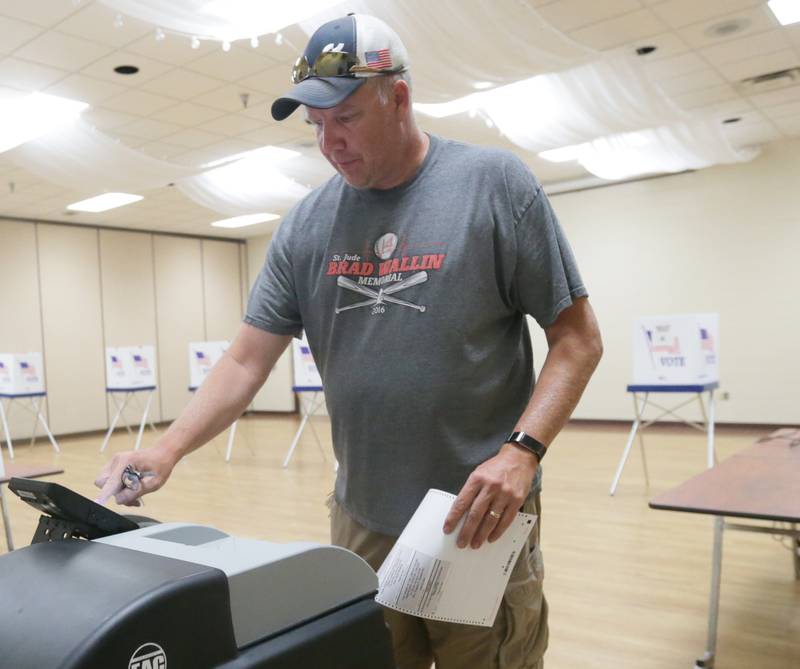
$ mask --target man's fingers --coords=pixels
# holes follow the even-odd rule
[[[138,499],[141,493],[127,488],[124,488],[114,496],[116,501],[119,505],[134,506],[141,506],[141,501]]]
[[[115,477],[113,474],[102,476],[95,482],[95,485],[101,485],[101,489],[100,493],[96,499],[96,502],[100,504],[104,504],[113,496],[115,496],[123,490],[125,489],[121,479],[121,474]],[[102,479],[102,485],[100,483]]]
[[[480,548],[497,525],[503,514],[492,515],[492,511],[496,509],[489,508],[480,522],[475,533],[470,542],[470,546],[474,549]]]
[[[477,487],[473,485],[468,481],[456,497],[446,518],[443,530],[445,534],[450,534],[456,527],[463,516],[470,508],[477,493]]]
[[[517,513],[515,509],[512,505],[506,506],[506,508],[501,517],[488,536],[488,540],[490,543],[499,539],[512,523]]]
[[[472,544],[478,530],[485,517],[489,514],[491,499],[484,489],[475,499],[467,514],[466,519],[462,527],[457,540],[457,544],[460,549]]]
[[[97,503],[104,504],[113,496],[118,504],[140,506],[141,503],[134,501],[143,494],[153,489],[153,485],[144,485],[144,481],[149,479],[148,483],[152,481],[153,472],[146,472],[146,476],[138,472],[132,456],[116,455],[106,466],[95,481],[95,485],[101,488],[100,493],[96,499]],[[136,473],[132,476],[128,472],[129,467]]]

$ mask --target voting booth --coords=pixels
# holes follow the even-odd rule
[[[59,448],[42,412],[42,405],[46,395],[43,368],[43,358],[40,352],[0,354],[0,418],[10,458],[14,458],[13,444],[8,420],[8,416],[13,406],[18,406],[34,416],[31,438],[31,446],[35,441],[37,424],[41,424],[55,451],[59,453]]]
[[[293,369],[294,381],[292,390],[297,394],[301,417],[301,422],[291,444],[283,463],[283,468],[287,467],[306,426],[310,426],[316,442],[324,459],[328,460],[326,454],[313,423],[308,420],[325,405],[325,400],[321,378],[309,346],[305,333],[304,331],[301,338],[292,340]]]
[[[16,669],[85,669],[89,667],[140,669],[190,668],[195,669],[391,669],[393,665],[390,640],[381,609],[374,599],[378,584],[374,571],[359,557],[343,548],[306,543],[280,544],[234,537],[211,527],[181,523],[164,524],[122,516],[54,483],[13,478],[8,487],[20,498],[43,513],[32,545],[0,556],[0,592],[13,606],[0,607],[0,666]]]
[[[633,351],[633,382],[626,387],[631,394],[634,406],[634,418],[626,445],[616,471],[610,490],[612,496],[615,492],[634,440],[638,436],[645,478],[649,485],[649,480],[644,449],[643,430],[664,418],[671,418],[705,433],[707,444],[706,462],[709,468],[713,466],[716,459],[714,447],[715,391],[719,384],[719,319],[717,313],[702,313],[641,317],[635,319],[632,333]],[[696,402],[703,421],[689,420],[678,412]],[[664,394],[668,397],[677,398],[677,402],[667,407],[651,398],[652,394]],[[646,420],[645,414],[649,409],[661,412]]]
[[[189,346],[189,361],[190,381],[189,390],[194,393],[202,384],[212,369],[222,357],[229,346],[229,341],[190,342]],[[229,430],[225,461],[230,462],[235,434],[238,421],[234,421]]]
[[[719,382],[719,367],[718,344],[719,339],[718,314],[692,314],[688,315],[656,316],[642,317],[635,319],[633,337],[633,385],[656,386],[693,385]]]
[[[111,398],[116,410],[100,450],[102,452],[106,449],[109,439],[121,417],[129,433],[131,428],[124,419],[124,410],[129,403],[137,404],[142,413],[135,445],[136,451],[140,448],[144,427],[149,423],[153,430],[157,431],[152,420],[148,420],[151,404],[157,385],[155,347],[147,346],[106,347],[106,392]],[[144,397],[144,407],[139,401],[139,397]]]

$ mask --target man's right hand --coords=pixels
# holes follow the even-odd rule
[[[157,447],[133,451],[128,451],[116,454],[102,470],[94,483],[101,490],[96,503],[104,504],[113,496],[118,504],[130,506],[141,506],[139,499],[142,495],[156,491],[164,485],[169,477],[175,464],[174,458],[165,449]],[[128,481],[133,483],[132,487],[126,487],[123,481],[123,475],[128,466],[141,477],[127,475]]]

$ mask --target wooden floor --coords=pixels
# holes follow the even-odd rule
[[[705,460],[704,436],[684,428],[668,426],[649,429],[646,438],[651,487],[645,488],[639,453],[632,454],[615,498],[607,494],[628,427],[578,424],[568,427],[556,441],[545,463],[542,538],[547,574],[545,590],[551,605],[551,643],[546,657],[548,669],[689,669],[705,645],[712,531],[711,517],[650,510],[646,500],[702,470]],[[148,497],[142,513],[166,521],[186,521],[212,525],[229,533],[280,542],[328,540],[326,501],[335,477],[328,441],[326,462],[307,430],[288,469],[280,466],[298,422],[294,416],[253,416],[240,421],[231,464],[224,463],[225,435],[183,461],[163,491]],[[795,581],[789,548],[767,535],[727,531],[725,535],[717,669],[798,669],[800,665],[800,581]],[[134,437],[118,430],[105,454],[99,454],[102,434],[61,439],[62,455],[56,455],[45,440],[32,447],[18,442],[15,463],[60,464],[66,472],[55,479],[85,495],[94,497],[93,478],[112,453],[133,447]],[[30,542],[38,514],[9,494],[13,533],[18,547]],[[718,428],[719,457],[727,457],[766,433],[767,429]],[[325,418],[315,418],[318,431],[328,439],[328,426]],[[145,444],[152,443],[153,434],[146,434]]]

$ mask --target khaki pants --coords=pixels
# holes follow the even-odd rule
[[[428,669],[435,660],[436,669],[541,669],[548,638],[547,615],[548,608],[542,589],[544,572],[539,542],[539,529],[541,521],[540,499],[538,494],[529,496],[523,508],[525,512],[537,514],[539,519],[528,541],[527,550],[522,552],[513,570],[493,628],[427,620],[384,608],[384,615],[392,634],[397,669]],[[330,502],[332,543],[349,549],[362,557],[377,571],[394,544],[395,538],[370,531],[349,517],[331,496]]]

